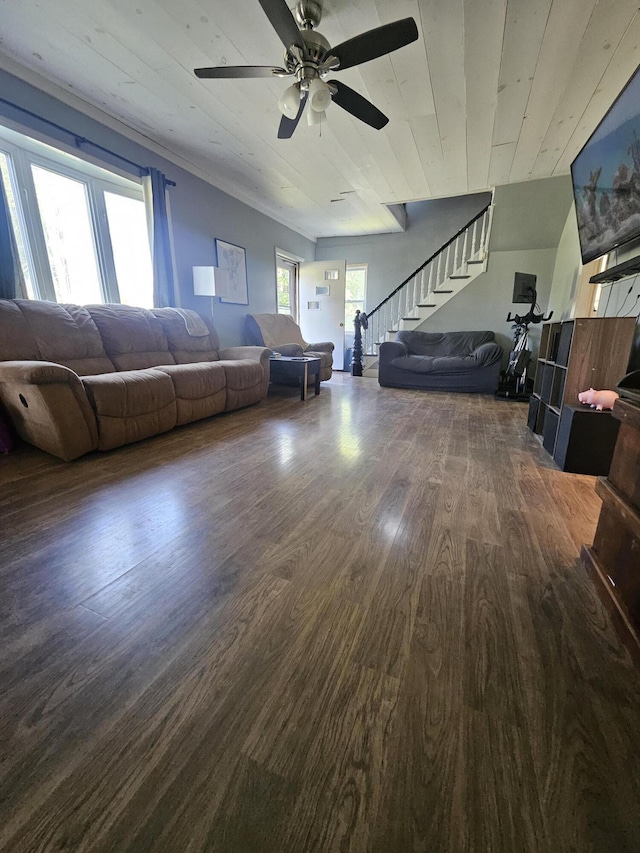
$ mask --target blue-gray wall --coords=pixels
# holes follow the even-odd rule
[[[528,309],[527,305],[511,303],[515,272],[536,273],[537,301],[545,315],[552,309],[557,320],[565,309],[565,302],[550,298],[556,269],[556,255],[572,200],[571,182],[568,176],[563,176],[496,187],[494,194],[494,212],[490,238],[487,270],[427,321],[423,329],[431,331],[491,329],[505,351],[505,359],[513,343],[513,323],[506,320],[508,313],[524,315]],[[536,358],[542,326],[533,324],[529,328],[528,347]]]
[[[494,194],[494,210],[487,271],[478,277],[419,328],[426,331],[491,330],[508,353],[513,337],[512,324],[506,321],[508,312],[526,313],[526,306],[511,304],[515,271],[534,273],[538,276],[538,300],[545,312],[551,308],[562,313],[565,305],[551,305],[549,296],[554,275],[556,252],[572,200],[571,183],[567,176],[498,187]],[[367,309],[371,309],[491,200],[488,192],[462,197],[432,200],[407,205],[408,228],[404,233],[352,238],[325,238],[318,240],[316,254],[318,259],[346,258],[348,263],[369,263]],[[541,327],[531,326],[530,346],[536,353]]]
[[[416,269],[445,242],[488,204],[491,199],[490,193],[480,193],[466,196],[409,203],[406,206],[407,222],[405,232],[357,237],[319,238],[315,252],[317,260],[345,259],[350,264],[368,263],[366,308],[370,310],[376,305]]]
[[[257,211],[146,148],[12,75],[0,70],[0,96],[75,133],[101,145],[142,166],[155,166],[177,185],[169,190],[175,242],[175,253],[181,305],[205,313],[210,312],[210,299],[192,295],[192,265],[213,265],[215,237],[246,248],[249,296],[249,306],[223,304],[216,300],[214,306],[214,321],[223,346],[242,344],[242,327],[246,313],[273,312],[276,308],[275,281],[275,247],[308,260],[315,260],[315,243]],[[0,102],[0,120],[8,118],[16,129],[32,128],[49,136],[52,141],[69,142],[69,137]],[[105,167],[122,163],[110,162],[106,155],[102,158]],[[94,157],[99,152],[89,149]]]
[[[348,263],[368,263],[367,309],[373,307],[489,202],[489,193],[406,204],[407,227],[405,232],[348,238],[322,238],[316,243],[237,200],[151,150],[7,72],[0,70],[0,96],[103,146],[136,163],[161,169],[176,185],[170,191],[180,303],[206,314],[210,309],[209,300],[192,295],[192,266],[214,263],[214,239],[218,237],[246,248],[250,305],[246,306],[214,303],[214,321],[224,346],[242,343],[242,325],[246,314],[275,311],[275,247],[307,260],[346,259]],[[557,249],[571,200],[570,180],[566,176],[497,188],[494,197],[495,208],[488,270],[427,322],[430,330],[485,328],[495,330],[507,346],[512,332],[506,320],[515,271],[538,273],[538,296],[545,311],[548,307]],[[0,117],[41,132],[68,144],[69,137],[0,102]],[[566,284],[554,291],[565,297]],[[560,314],[567,306],[552,304]],[[567,271],[559,266],[554,272],[564,275]],[[102,157],[105,167],[111,165],[106,157]]]

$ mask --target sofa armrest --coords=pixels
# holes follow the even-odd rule
[[[256,361],[262,361],[265,356],[268,360],[271,350],[262,346],[239,346],[222,349],[217,352],[221,360],[231,360],[248,359]]]
[[[270,357],[272,350],[263,346],[251,345],[226,348],[219,351],[219,356],[221,360],[230,361],[247,359],[252,361],[259,362],[262,368],[263,377],[261,387],[261,392],[262,398],[267,396],[270,378]]]
[[[489,366],[502,361],[503,350],[501,346],[494,342],[488,342],[483,344],[482,344],[473,351],[472,356],[481,366]]]
[[[283,356],[290,357],[301,357],[303,354],[303,349],[300,344],[292,343],[289,343],[271,347],[272,351],[279,353]]]
[[[0,383],[27,383],[35,385],[67,383],[79,378],[75,372],[57,363],[41,361],[0,361]]]
[[[326,341],[325,342],[311,343],[306,347],[305,352],[311,351],[318,352],[326,352],[331,353],[334,351],[335,347],[334,343]]]
[[[80,379],[74,371],[56,363],[39,361],[0,361],[0,399],[8,412],[19,436],[24,440],[61,459],[69,461],[97,448],[98,438],[96,418]]]
[[[383,342],[380,347],[379,352],[379,358],[380,362],[387,363],[396,358],[408,356],[409,352],[406,346],[397,340],[392,342]]]

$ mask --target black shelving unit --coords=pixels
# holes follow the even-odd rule
[[[615,438],[616,424],[612,423],[609,414],[585,408],[583,416],[577,397],[578,392],[593,387],[598,389],[615,388],[620,378],[625,375],[635,328],[635,318],[587,318],[543,324],[534,386],[529,408],[528,427],[540,436],[543,446],[563,470],[579,473],[601,474],[610,460]]]

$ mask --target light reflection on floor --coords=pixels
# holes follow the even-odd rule
[[[352,401],[344,398],[341,398],[338,416],[339,420],[338,443],[338,450],[340,454],[345,460],[352,461],[359,459],[361,455],[361,439],[358,433],[358,430],[353,418]]]

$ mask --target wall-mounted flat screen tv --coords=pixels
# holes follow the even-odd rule
[[[638,68],[573,162],[571,168],[582,260],[586,263],[640,236],[640,68]]]

